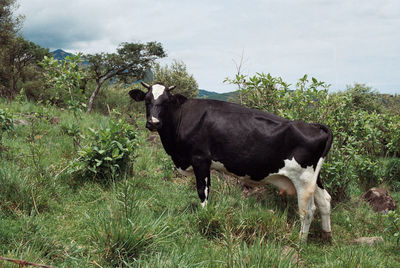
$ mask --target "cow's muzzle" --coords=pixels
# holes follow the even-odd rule
[[[146,128],[150,130],[151,131],[156,131],[161,127],[161,123],[159,122],[155,123],[147,121],[146,124]]]

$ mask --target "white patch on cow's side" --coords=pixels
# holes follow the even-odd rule
[[[152,93],[155,101],[156,100],[164,93],[164,92],[166,88],[165,87],[165,86],[157,84],[156,84],[152,86]]]
[[[159,123],[160,121],[156,118],[152,116],[151,120],[153,124],[154,123]]]
[[[191,166],[190,166],[185,170],[180,169],[182,168],[177,168],[177,171],[182,175],[187,177],[190,176],[194,175],[193,167]]]
[[[293,157],[290,161],[289,159],[283,161],[285,163],[284,167],[279,170],[277,174],[286,176],[287,177],[295,180],[302,184],[307,183],[314,174],[314,169],[311,165],[305,168],[301,167],[301,166]]]
[[[294,158],[290,159],[284,160],[285,165],[277,173],[277,175],[281,175],[286,177],[290,179],[294,186],[297,191],[312,193],[314,192],[318,173],[320,169],[323,162],[323,158],[320,159],[315,170],[311,165],[305,168],[301,167],[301,166]]]

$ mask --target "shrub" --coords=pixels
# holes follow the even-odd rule
[[[116,121],[117,122],[111,120],[108,127],[104,127],[99,130],[96,130],[89,128],[89,137],[88,135],[89,144],[83,147],[81,151],[78,152],[80,157],[74,162],[70,171],[76,175],[91,179],[107,182],[111,179],[112,180],[120,178],[125,174],[130,174],[132,167],[136,145],[135,137],[136,133],[132,126],[120,120]]]
[[[116,110],[120,111],[123,114],[132,114],[132,111],[138,111],[145,112],[142,106],[132,100],[131,99],[128,94],[129,88],[125,85],[118,83],[113,84],[105,85],[106,86],[105,90],[101,90],[98,94],[94,102],[93,109],[97,112],[108,115],[111,111]]]
[[[69,109],[74,110],[78,109],[81,104],[83,96],[81,88],[85,71],[83,71],[81,54],[76,55],[68,55],[65,59],[60,61],[46,55],[40,64],[45,69],[44,76],[46,81],[50,87],[50,99],[52,103],[60,105],[67,104]]]
[[[4,133],[13,129],[14,127],[13,122],[13,118],[12,114],[7,110],[9,109],[1,109],[0,107],[0,155],[3,149],[2,143],[3,133]]]
[[[358,154],[354,161],[355,171],[357,175],[357,180],[360,187],[365,191],[375,186],[377,186],[382,183],[382,179],[379,175],[377,171],[379,168],[379,161],[377,160],[373,160],[367,157],[364,157]]]
[[[2,133],[13,129],[13,118],[12,113],[7,110],[9,109],[1,109],[0,107],[0,133]]]
[[[378,169],[382,172],[379,174],[383,181],[387,183],[391,186],[393,191],[400,191],[400,179],[399,181],[400,175],[400,158],[389,158],[381,161],[382,163],[381,164],[382,168]]]
[[[389,234],[390,238],[396,240],[396,245],[399,245],[400,237],[400,215],[398,212],[394,211],[390,211],[386,214],[388,215],[385,215],[387,223],[386,225],[385,232]]]

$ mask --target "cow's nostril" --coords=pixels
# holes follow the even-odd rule
[[[153,123],[149,121],[147,121],[146,124],[146,128],[152,131],[154,131],[158,129],[161,125],[161,123],[160,122],[156,123]]]

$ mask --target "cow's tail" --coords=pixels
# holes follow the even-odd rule
[[[322,130],[327,133],[328,136],[326,141],[324,149],[322,153],[321,157],[325,158],[329,151],[332,145],[333,141],[333,134],[332,130],[328,127],[324,125],[321,124],[319,125]],[[324,189],[322,182],[320,178],[320,171],[317,178],[317,184],[320,188]]]

